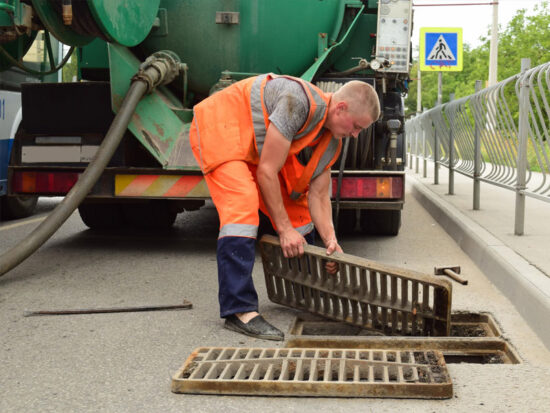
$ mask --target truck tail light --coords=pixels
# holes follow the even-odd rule
[[[78,179],[79,174],[71,172],[26,172],[16,171],[13,176],[12,192],[17,193],[50,194],[66,194],[72,187]]]
[[[403,197],[403,178],[399,176],[391,177],[381,177],[366,176],[362,177],[343,177],[340,197],[344,199],[358,199],[362,198],[377,199],[399,199]],[[334,177],[332,179],[332,197],[335,198],[337,193],[338,179]]]

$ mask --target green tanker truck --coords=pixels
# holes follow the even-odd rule
[[[404,195],[405,146],[403,128],[403,97],[408,91],[412,21],[412,0],[0,0],[0,69],[20,64],[29,40],[39,29],[77,50],[79,82],[58,84],[24,84],[22,90],[23,119],[14,140],[8,178],[8,193],[15,196],[62,196],[88,178],[87,167],[97,160],[100,164],[77,206],[83,220],[90,228],[111,228],[123,225],[162,227],[171,226],[179,212],[201,208],[209,198],[208,189],[189,148],[188,135],[193,106],[209,95],[243,78],[266,72],[296,76],[312,82],[326,91],[333,91],[349,80],[360,80],[372,84],[378,92],[382,110],[382,117],[356,139],[346,139],[340,159],[332,169],[332,200],[340,230],[352,229],[379,234],[397,234],[400,226]],[[107,137],[117,132],[120,136],[107,157],[105,150]],[[132,98],[134,82],[145,85],[138,98]]]

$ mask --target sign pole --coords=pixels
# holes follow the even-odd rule
[[[418,116],[422,111],[422,100],[421,96],[422,92],[421,85],[421,72],[420,67],[419,65],[417,72],[417,105],[416,112]]]
[[[442,73],[440,70],[438,73],[438,88],[437,101],[437,105],[441,105],[442,103]]]
[[[497,83],[498,67],[498,5],[498,1],[493,2],[493,15],[491,31],[490,49],[489,70],[488,82],[488,86],[492,86]]]

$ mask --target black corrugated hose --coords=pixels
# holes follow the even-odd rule
[[[139,74],[134,77],[118,113],[114,119],[97,153],[77,182],[61,202],[48,216],[42,223],[25,238],[0,257],[0,277],[14,268],[39,248],[42,244],[48,240],[76,209],[92,188],[104,170],[119,144],[129,124],[133,114],[141,98],[156,85],[163,81],[164,74],[154,67],[150,67],[144,70],[140,70]]]

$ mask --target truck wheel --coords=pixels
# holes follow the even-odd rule
[[[352,234],[356,228],[357,216],[357,211],[353,209],[339,209],[338,226],[338,234]]]
[[[387,235],[394,236],[398,234],[401,224],[401,210],[363,210],[361,213],[361,228],[363,233],[371,235]]]
[[[0,201],[2,205],[1,211],[2,219],[18,219],[27,217],[33,214],[38,200],[38,196],[4,196]]]
[[[173,208],[169,201],[161,200],[154,200],[150,201],[125,204],[121,205],[125,221],[132,227],[143,229],[166,229],[171,227],[174,223],[177,216],[177,211]]]
[[[78,208],[81,218],[85,225],[92,229],[110,229],[119,228],[124,225],[124,221],[120,204],[114,203],[86,203],[80,205]]]

